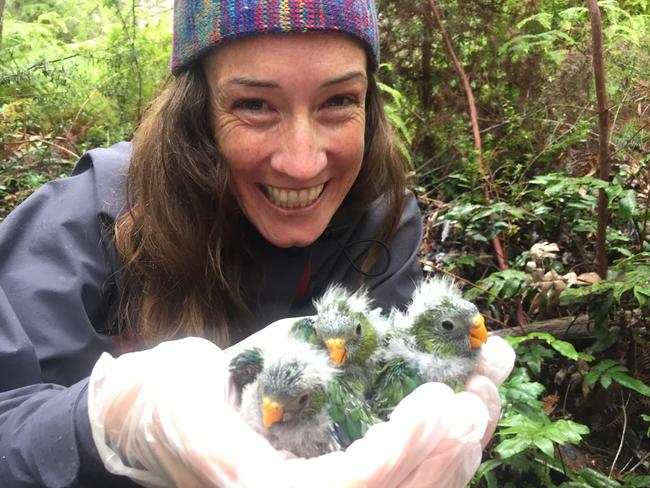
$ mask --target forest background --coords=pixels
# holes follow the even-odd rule
[[[426,273],[450,273],[465,283],[465,294],[479,305],[495,334],[506,336],[517,352],[517,365],[500,391],[505,411],[472,486],[650,487],[650,355],[648,325],[650,299],[650,0],[599,1],[602,28],[608,133],[601,128],[594,80],[592,27],[586,2],[567,0],[478,0],[473,2],[394,0],[378,0],[382,31],[380,80],[392,124],[411,168],[411,185],[418,197],[426,223],[420,259]],[[67,175],[83,151],[129,138],[149,100],[167,83],[171,42],[171,0],[0,0],[0,219],[44,182]],[[598,222],[603,226],[607,271],[596,273]],[[451,47],[469,83],[465,87],[452,61]],[[602,179],[603,146],[612,171]],[[475,109],[476,130],[472,130],[471,106]],[[606,206],[598,213],[599,193]],[[440,24],[450,41],[446,49]],[[468,87],[475,101],[468,104]],[[438,5],[439,23],[432,7]]]

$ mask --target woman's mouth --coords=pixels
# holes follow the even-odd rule
[[[314,203],[320,196],[325,185],[321,184],[313,187],[298,190],[273,187],[268,185],[264,185],[265,192],[271,202],[280,207],[285,208],[299,208],[306,207]]]

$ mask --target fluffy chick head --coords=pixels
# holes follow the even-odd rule
[[[322,346],[327,349],[333,364],[338,367],[342,367],[346,364],[363,364],[377,347],[377,332],[368,319],[371,312],[371,301],[365,289],[360,289],[353,293],[338,285],[333,285],[328,288],[320,299],[314,302],[317,314],[314,320],[314,329],[317,339]]]
[[[487,331],[484,319],[474,304],[464,299],[459,288],[452,279],[445,277],[434,277],[421,282],[414,293],[412,301],[407,310],[405,320],[419,350],[431,353],[450,355],[468,356],[474,354],[487,339]]]
[[[327,389],[336,372],[329,364],[328,358],[324,353],[305,343],[291,340],[282,350],[267,354],[264,359],[264,368],[258,378],[258,392],[263,423],[264,427],[269,428],[278,423],[288,424],[301,422],[312,419],[325,408],[327,399]]]

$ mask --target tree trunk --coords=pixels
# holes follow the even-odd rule
[[[599,178],[605,181],[609,181],[610,173],[610,164],[608,147],[609,139],[608,101],[606,90],[606,81],[602,43],[601,16],[597,0],[587,0],[592,33],[592,61],[594,73],[597,98],[599,131]],[[608,266],[606,244],[606,233],[608,222],[608,199],[605,191],[600,188],[598,196],[598,218],[596,238],[596,266],[598,274],[602,279],[606,279]]]

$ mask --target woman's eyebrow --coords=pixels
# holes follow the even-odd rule
[[[278,83],[268,80],[259,79],[244,77],[237,77],[227,80],[223,85],[240,85],[257,88],[275,88],[279,87]],[[345,82],[355,78],[359,78],[365,81],[367,76],[362,71],[354,70],[326,81],[321,84],[322,87],[329,86]]]
[[[366,76],[364,72],[356,70],[354,70],[332,79],[325,81],[321,86],[326,87],[324,86],[329,86],[345,82],[355,78],[359,78],[364,81],[366,80]]]
[[[275,88],[279,86],[278,84],[272,81],[254,79],[254,78],[239,77],[235,77],[230,79],[223,84],[228,85],[242,85],[250,87],[265,88]]]

